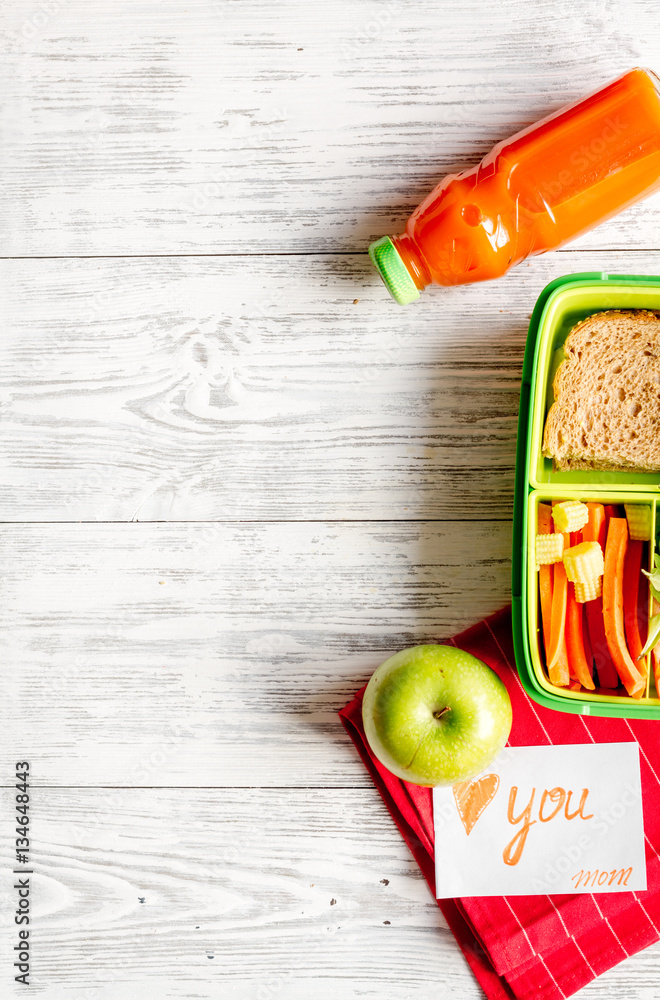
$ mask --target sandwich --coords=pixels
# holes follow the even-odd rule
[[[593,314],[576,325],[570,332],[564,344],[565,358],[557,370],[553,383],[554,400],[546,419],[542,448],[543,456],[553,459],[555,470],[653,472],[660,471],[660,312],[641,310],[611,310]]]

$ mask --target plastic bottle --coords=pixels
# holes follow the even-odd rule
[[[637,67],[581,101],[567,107],[499,143],[476,167],[444,178],[408,219],[404,234],[372,243],[368,250],[390,293],[399,304],[412,303],[427,284],[452,285],[497,278],[526,257],[558,247],[660,188],[660,79],[651,72]]]

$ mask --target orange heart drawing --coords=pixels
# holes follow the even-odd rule
[[[460,818],[465,828],[467,836],[469,835],[480,816],[493,799],[499,787],[499,775],[490,773],[474,781],[470,780],[454,785],[452,790]]]

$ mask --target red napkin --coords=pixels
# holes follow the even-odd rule
[[[517,675],[513,652],[510,609],[505,609],[448,641],[488,663],[506,684],[513,705],[513,725],[508,746],[618,742],[638,742],[640,749],[648,889],[642,892],[498,897],[470,897],[437,901],[466,958],[489,999],[556,1000],[570,996],[601,973],[660,939],[660,856],[656,847],[660,848],[660,723],[649,720],[631,720],[575,715],[545,709],[528,699]],[[435,896],[432,790],[404,782],[387,771],[371,754],[365,739],[361,715],[363,689],[339,715]]]

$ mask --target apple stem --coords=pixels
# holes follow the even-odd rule
[[[440,710],[433,713],[434,718],[437,720],[441,719],[445,714],[452,710],[447,706]]]

